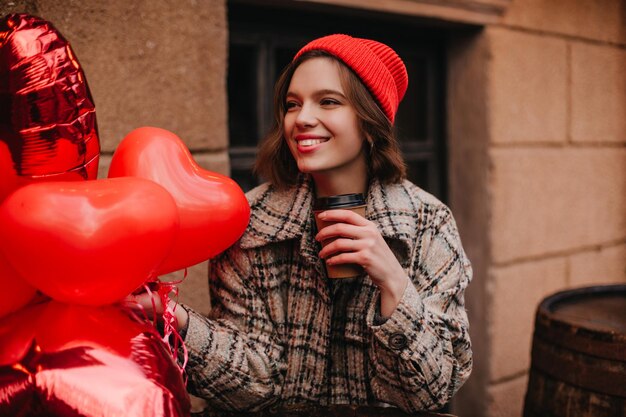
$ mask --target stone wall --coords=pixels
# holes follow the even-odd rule
[[[69,42],[83,67],[95,102],[102,152],[100,161],[99,178],[106,177],[111,156],[121,139],[133,129],[143,126],[156,126],[175,132],[192,151],[197,162],[208,170],[229,174],[226,81],[227,46],[226,0],[188,0],[177,2],[162,0],[105,1],[63,0],[21,0],[1,3],[0,16],[13,12],[25,12],[39,16],[53,23]],[[181,286],[181,299],[205,313],[209,310],[206,265],[199,265],[189,269],[188,277]],[[181,273],[172,274],[171,279],[183,278]]]
[[[476,352],[474,374],[457,398],[455,412],[462,416],[520,416],[526,388],[535,309],[542,298],[560,289],[626,281],[626,3],[618,1],[555,2],[547,0],[514,0],[500,23],[488,26],[479,33],[453,40],[450,50],[449,105],[451,204],[476,272],[467,300]]]

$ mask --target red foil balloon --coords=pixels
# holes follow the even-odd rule
[[[0,284],[2,287],[0,293],[0,318],[9,313],[17,310],[28,303],[32,299],[36,292],[35,288],[21,278],[0,252]]]
[[[157,183],[139,178],[117,178],[80,182],[48,182],[28,185],[13,192],[0,206],[0,247],[15,270],[29,283],[53,299],[87,305],[103,305],[112,303],[125,297],[149,278],[156,276],[157,268],[170,251],[178,229],[178,211],[171,195]]]
[[[71,305],[52,301],[28,307],[0,322],[0,396],[0,415],[22,416],[27,415],[105,417],[121,416],[138,417],[176,417],[189,415],[190,404],[180,372],[168,353],[159,336],[149,324],[142,324],[132,319],[118,306],[90,307]]]
[[[0,203],[16,188],[35,181],[95,179],[97,175],[99,147],[95,110],[84,73],[69,44],[51,24],[39,18],[23,14],[9,14],[0,21]],[[0,299],[0,317],[23,306],[31,299],[36,290],[23,280],[0,253],[0,287],[4,296]]]
[[[248,224],[250,213],[249,205],[243,192],[236,182],[225,176],[202,169],[196,163],[184,143],[174,134],[166,130],[152,127],[142,127],[131,132],[122,141],[114,153],[108,175],[110,177],[133,176],[149,179],[161,185],[171,193],[178,207],[180,218],[180,228],[172,251],[159,268],[159,274],[173,272],[209,259],[226,249],[242,235]]]
[[[97,175],[99,145],[94,104],[82,69],[69,44],[51,24],[42,19],[24,14],[9,14],[0,23],[0,146],[0,178],[2,185],[0,200],[12,189],[21,184],[44,179],[62,180],[95,179]]]

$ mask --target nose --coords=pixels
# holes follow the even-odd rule
[[[295,121],[298,128],[302,128],[315,126],[317,123],[317,116],[314,108],[310,104],[304,103],[300,109],[298,113]]]

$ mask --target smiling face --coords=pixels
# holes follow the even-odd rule
[[[303,62],[295,71],[291,80],[285,100],[286,108],[284,119],[284,137],[293,156],[300,172],[312,174],[314,178],[318,176],[339,175],[351,178],[364,178],[367,174],[366,154],[363,147],[365,140],[359,128],[359,122],[354,108],[347,98],[341,80],[339,63],[329,58],[317,57]]]

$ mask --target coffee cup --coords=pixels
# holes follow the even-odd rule
[[[314,205],[314,214],[317,230],[320,231],[324,228],[337,222],[326,221],[319,219],[319,214],[327,210],[340,209],[351,210],[365,218],[365,213],[366,203],[363,194],[357,193],[353,194],[345,194],[317,198]],[[353,278],[362,274],[363,270],[361,266],[357,264],[340,264],[338,265],[326,265],[327,274],[329,278]],[[323,247],[335,240],[335,238],[321,242]]]

